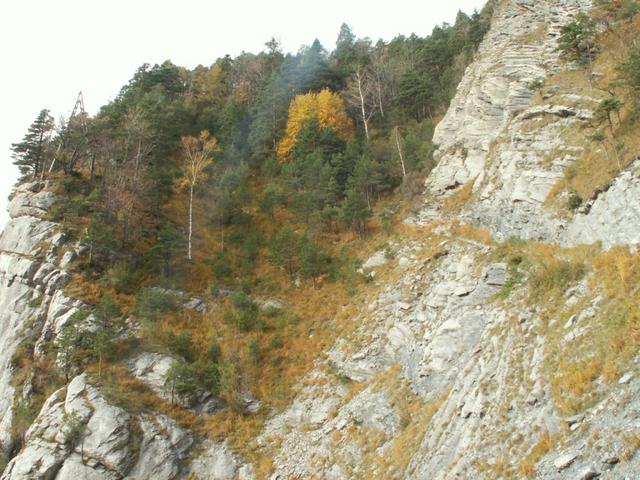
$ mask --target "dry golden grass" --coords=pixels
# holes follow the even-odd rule
[[[548,318],[564,307],[563,296],[567,289],[578,282],[591,270],[594,257],[597,251],[593,246],[581,246],[563,249],[559,245],[517,240],[510,240],[496,246],[494,258],[516,266],[521,273],[526,273],[526,282],[523,277],[522,283],[527,285],[527,302],[533,306],[540,304],[543,299],[545,314]]]
[[[547,26],[544,24],[542,24],[528,32],[518,37],[517,42],[524,44],[534,44],[542,42],[546,36],[548,32]]]
[[[452,224],[451,232],[454,238],[460,238],[480,243],[486,245],[495,245],[495,241],[488,228],[476,227],[469,224],[462,224],[456,222]]]
[[[578,413],[595,402],[600,394],[594,383],[600,377],[606,384],[615,382],[628,365],[640,346],[640,255],[623,248],[614,248],[606,252],[592,253],[588,268],[592,269],[589,286],[593,296],[599,293],[605,294],[595,317],[584,318],[579,325],[587,330],[575,341],[562,341],[567,333],[563,326],[566,319],[574,313],[579,313],[585,306],[578,305],[572,309],[563,309],[561,296],[551,310],[558,320],[554,328],[546,334],[549,341],[547,359],[552,395],[559,410],[566,414]]]
[[[386,447],[384,456],[376,455],[368,462],[368,468],[363,477],[374,479],[403,478],[406,469],[415,452],[422,442],[431,425],[431,421],[449,394],[448,390],[444,391],[437,399],[427,402],[416,396],[401,378],[398,366],[389,369],[374,380],[373,389],[384,389],[390,396],[391,403],[400,417],[400,432],[393,437],[390,444]]]
[[[633,432],[628,432],[623,435],[623,441],[625,445],[624,449],[620,457],[623,461],[628,462],[634,457],[636,453],[640,448],[640,434]]]
[[[601,253],[595,260],[594,264],[596,275],[593,282],[595,286],[603,286],[607,297],[611,299],[617,298],[622,299],[627,297],[636,290],[640,279],[640,254],[636,253],[631,253],[628,248],[620,247],[615,247],[605,252]]]
[[[90,304],[97,304],[102,297],[103,293],[99,285],[95,282],[89,280],[79,273],[73,273],[71,276],[71,280],[65,289],[65,293],[72,298],[78,299]]]
[[[87,367],[86,371],[91,374],[93,383],[98,387],[109,403],[120,407],[133,414],[143,413],[160,412],[174,419],[181,425],[197,432],[201,431],[198,417],[176,404],[173,405],[169,402],[159,397],[147,386],[139,380],[131,376],[127,368],[121,365],[111,365],[103,366],[102,376],[98,378],[98,366],[94,364]]]
[[[519,462],[518,469],[522,475],[528,478],[533,478],[535,471],[535,467],[539,460],[543,456],[553,448],[556,442],[546,429],[540,436],[537,443],[526,457]]]
[[[599,358],[591,358],[572,361],[565,359],[561,360],[556,374],[551,378],[551,391],[553,396],[556,401],[556,405],[560,411],[570,414],[577,413],[587,406],[593,400],[589,394],[593,393],[593,381],[597,379],[600,373],[602,366]]]
[[[466,184],[444,199],[443,204],[443,211],[446,213],[457,213],[471,200],[473,193],[473,189],[476,179],[474,178],[466,183]]]
[[[219,440],[227,440],[234,451],[242,455],[253,464],[258,478],[268,478],[273,468],[272,459],[267,453],[278,448],[281,440],[278,438],[274,439],[266,446],[267,452],[263,452],[256,444],[256,437],[264,422],[264,415],[239,415],[229,410],[223,410],[201,420],[202,431],[207,437]]]

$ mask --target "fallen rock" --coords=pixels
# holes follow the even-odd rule
[[[160,397],[166,400],[172,400],[193,411],[198,414],[210,414],[220,406],[220,402],[209,392],[203,389],[199,389],[192,393],[180,395],[171,393],[171,389],[166,384],[167,375],[176,359],[168,355],[157,353],[144,352],[139,355],[128,362],[129,370],[135,377],[144,383],[156,393]]]
[[[553,463],[554,467],[559,471],[563,470],[570,466],[578,457],[578,453],[574,452],[567,452],[556,459]]]
[[[183,307],[186,309],[195,311],[199,313],[205,313],[208,309],[207,303],[203,300],[195,297],[190,299],[183,304]]]
[[[573,425],[580,423],[585,419],[584,414],[579,414],[566,418],[566,420],[567,426],[571,427]]]
[[[76,253],[72,250],[70,250],[65,253],[60,261],[60,265],[59,263],[61,269],[66,269],[72,261],[76,258]]]
[[[279,310],[284,308],[284,303],[281,301],[277,299],[268,299],[259,303],[259,307],[260,311],[264,312],[268,312],[271,310]]]
[[[165,386],[166,378],[167,374],[175,360],[172,356],[156,353],[143,352],[129,362],[129,369],[132,374],[152,389],[160,397],[166,399],[170,399],[170,394],[168,390]]]
[[[581,472],[579,476],[579,480],[591,480],[600,476],[600,472],[599,474],[592,466],[589,466]]]
[[[88,461],[78,454],[74,454],[67,458],[55,478],[57,480],[116,480],[121,477],[114,472],[101,468],[96,465],[90,465]]]
[[[578,318],[578,316],[576,315],[572,315],[565,324],[564,327],[564,329],[568,329],[574,326]]]
[[[633,378],[633,374],[629,372],[627,373],[625,373],[620,379],[618,383],[622,385],[625,385],[630,383]]]
[[[485,281],[488,285],[497,286],[504,286],[507,280],[508,276],[508,272],[506,264],[502,263],[498,263],[489,267],[485,275]]]
[[[387,263],[387,259],[384,251],[379,251],[374,253],[371,257],[364,262],[361,268],[362,271],[367,271],[381,266]]]

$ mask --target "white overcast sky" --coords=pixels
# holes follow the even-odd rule
[[[320,3],[289,0],[242,1],[236,0],[211,1],[201,0],[0,0],[0,50],[2,61],[0,80],[0,226],[6,221],[6,198],[18,175],[11,162],[9,150],[11,143],[21,140],[28,127],[42,108],[49,108],[56,119],[63,114],[69,115],[79,90],[83,92],[87,110],[91,115],[116,95],[142,63],[159,63],[168,59],[181,66],[211,65],[216,58],[229,54],[234,56],[243,51],[258,53],[272,36],[279,40],[285,52],[294,52],[318,38],[328,51],[333,49],[341,23],[346,22],[357,36],[389,40],[398,34],[426,36],[438,23],[453,22],[458,9],[468,13],[483,6],[485,0],[326,0]]]

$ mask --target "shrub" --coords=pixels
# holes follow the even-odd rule
[[[242,374],[238,360],[234,358],[231,358],[220,367],[220,396],[234,412],[241,413],[244,409],[244,403],[242,397]]]
[[[601,101],[594,112],[594,121],[600,124],[606,121],[611,129],[613,128],[612,116],[615,112],[619,123],[621,122],[620,114],[623,104],[618,98],[612,96]]]
[[[290,228],[284,227],[275,234],[271,240],[270,244],[269,261],[276,266],[284,268],[289,274],[291,281],[293,281],[295,273],[297,267],[295,259],[295,252],[299,243],[299,238]]]
[[[579,12],[571,22],[561,28],[561,35],[559,39],[559,48],[564,58],[570,61],[576,62],[582,65],[592,62],[597,52],[596,41],[596,34],[597,32],[595,23],[587,13]]]
[[[174,403],[174,395],[178,394],[182,395],[192,393],[197,389],[198,383],[193,370],[192,366],[183,361],[174,361],[167,373],[165,379],[165,385],[169,390],[171,394],[171,402]]]
[[[267,215],[273,219],[274,217],[274,211],[276,207],[285,203],[286,197],[281,188],[274,184],[270,184],[265,189],[259,203],[259,209],[263,214]]]
[[[582,199],[579,195],[575,193],[571,193],[568,198],[567,201],[566,205],[568,210],[572,211],[572,212],[577,210],[582,204],[583,200]]]
[[[12,436],[19,442],[18,448],[24,444],[25,434],[35,419],[38,413],[31,402],[23,400],[21,401],[14,401],[11,429]]]
[[[248,352],[248,356],[251,363],[254,367],[258,365],[261,355],[260,350],[260,346],[257,337],[252,336],[249,341],[247,346]]]
[[[146,320],[154,322],[158,321],[164,314],[177,309],[177,304],[175,296],[169,292],[160,288],[154,287],[141,289],[137,294],[136,299],[135,310],[137,315]]]
[[[86,429],[86,425],[81,417],[75,410],[70,413],[65,413],[63,417],[64,427],[63,436],[65,445],[70,448],[74,448],[82,438]]]
[[[273,336],[270,341],[269,344],[269,348],[272,349],[278,349],[283,347],[284,346],[284,342],[281,334],[278,330]]]
[[[233,295],[231,299],[231,309],[226,313],[227,320],[231,321],[240,331],[249,331],[262,325],[259,313],[258,307],[252,298],[243,292],[240,292]]]
[[[318,277],[329,272],[331,261],[331,257],[319,246],[313,242],[306,236],[299,242],[298,254],[301,274],[305,278],[309,278],[312,280],[314,289],[316,286],[316,281]]]
[[[94,310],[94,314],[97,320],[105,324],[110,324],[119,320],[122,316],[122,311],[119,305],[114,300],[111,294],[107,293],[102,298],[100,302]]]
[[[210,361],[215,362],[219,362],[222,356],[222,351],[220,345],[216,339],[213,339],[210,344],[209,348],[207,352],[207,357]]]
[[[220,384],[220,364],[217,362],[210,361],[208,362],[197,362],[194,366],[194,373],[199,385],[210,392],[215,395],[219,394]]]
[[[540,78],[529,82],[527,86],[530,91],[538,93],[542,98],[544,84],[544,80]]]
[[[84,310],[77,310],[71,317],[62,327],[56,338],[56,342],[55,347],[60,366],[65,376],[65,378],[68,382],[72,370],[82,364],[86,357],[85,352],[90,346],[90,335],[88,331],[82,328],[82,322],[88,317],[88,312]]]
[[[349,189],[340,207],[340,219],[346,226],[350,227],[361,236],[365,233],[367,226],[367,222],[372,215],[372,211],[368,206],[364,196],[359,192],[354,189]]]
[[[261,237],[257,233],[253,232],[245,236],[244,240],[241,244],[236,256],[236,262],[239,270],[243,275],[247,275],[253,272],[255,269],[258,257],[258,251],[263,242]]]
[[[561,292],[569,285],[574,283],[581,279],[586,272],[586,265],[582,262],[551,257],[549,258],[541,258],[536,262],[530,272],[528,279],[532,297],[536,298],[540,298],[544,295]]]
[[[172,353],[180,356],[190,363],[195,360],[195,353],[191,334],[187,331],[183,331],[176,335],[172,332],[167,333],[167,346]]]
[[[213,260],[212,267],[213,272],[217,279],[228,279],[232,275],[233,271],[230,260],[228,254],[226,250],[222,250],[216,254]]]
[[[637,92],[640,92],[640,47],[631,47],[627,60],[619,66],[619,70],[626,84]]]
[[[131,259],[116,262],[112,267],[108,269],[104,278],[108,285],[114,288],[117,292],[132,293],[139,284],[143,275],[143,271],[134,264]]]

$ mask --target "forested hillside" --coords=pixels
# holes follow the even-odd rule
[[[314,232],[315,242],[350,229],[364,236],[375,203],[404,183],[406,189],[432,167],[432,135],[434,124],[442,115],[489,24],[491,5],[470,17],[460,12],[454,25],[439,25],[429,37],[398,37],[388,43],[356,38],[347,25],[343,25],[334,50],[328,53],[317,41],[293,54],[283,54],[273,39],[262,53],[220,58],[208,67],[200,66],[191,71],[172,64],[142,65],[114,101],[104,106],[94,118],[79,118],[57,125],[44,109],[21,144],[14,144],[15,160],[26,179],[57,179],[64,191],[54,216],[92,249],[91,259],[82,269],[87,278],[102,279],[118,292],[132,293],[141,280],[182,287],[198,270],[197,290],[215,284],[231,286],[239,276],[250,285],[259,252],[283,226],[302,234]],[[193,200],[193,232],[189,232],[189,203]],[[193,262],[188,257],[188,238],[192,238]],[[204,160],[196,167],[193,157],[201,155]]]
[[[22,142],[14,144],[14,159],[26,181],[39,181],[57,193],[49,219],[60,223],[69,242],[76,242],[83,253],[72,261],[68,294],[87,303],[100,327],[95,333],[83,327],[90,309],[84,309],[64,326],[60,340],[46,360],[32,360],[25,346],[21,375],[41,374],[40,399],[84,368],[93,371],[127,409],[149,407],[150,396],[141,385],[133,389],[120,361],[136,350],[168,352],[177,358],[167,380],[179,395],[190,394],[203,386],[223,401],[230,422],[259,422],[234,416],[245,411],[247,397],[255,396],[266,407],[287,401],[294,379],[311,366],[312,359],[338,334],[326,320],[339,313],[368,278],[356,271],[363,255],[385,240],[400,212],[420,187],[433,165],[433,128],[445,111],[465,70],[489,26],[493,3],[469,17],[460,11],[454,24],[437,26],[429,37],[400,36],[387,43],[358,37],[344,24],[331,53],[317,41],[293,54],[284,54],[275,40],[267,41],[265,51],[218,59],[210,65],[188,70],[170,63],[141,66],[112,102],[102,107],[95,117],[79,115],[58,123],[43,109]],[[23,419],[16,422],[16,433],[20,438],[40,407],[36,400],[16,406]],[[215,311],[178,309],[182,297],[217,298]],[[135,336],[123,335],[132,320],[139,323]],[[233,436],[241,427],[227,427]]]

